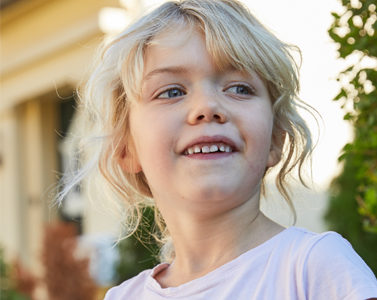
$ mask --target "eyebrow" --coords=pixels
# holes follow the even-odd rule
[[[145,76],[143,79],[143,81],[147,81],[151,79],[153,77],[160,74],[164,74],[165,73],[178,75],[179,74],[190,72],[190,68],[183,66],[170,66],[172,67],[168,67],[158,68],[151,71],[147,74]],[[229,66],[226,71],[231,72],[241,72],[232,66]]]
[[[181,66],[176,66],[172,67],[167,67],[155,69],[149,72],[144,78],[144,80],[148,80],[152,77],[157,75],[167,73],[176,74],[180,74],[188,71],[189,69],[185,67]]]

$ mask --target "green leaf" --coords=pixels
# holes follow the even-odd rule
[[[342,88],[340,92],[338,94],[333,100],[335,101],[339,100],[343,98],[346,98],[347,96],[346,90]]]

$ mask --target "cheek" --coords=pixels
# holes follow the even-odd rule
[[[272,128],[273,124],[272,117],[268,114],[261,114],[250,117],[244,129],[246,145],[247,149],[249,165],[256,171],[260,169],[264,170],[266,166],[271,147],[272,132]]]
[[[164,119],[155,114],[152,115],[147,112],[141,111],[135,111],[131,117],[130,121],[132,137],[133,137],[138,158],[143,171],[149,182],[155,181],[158,174],[169,168],[169,163],[174,149],[173,144],[174,135],[177,134],[174,129],[175,127],[169,122],[166,121],[170,119],[167,115]]]

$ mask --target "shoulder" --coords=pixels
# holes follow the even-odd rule
[[[358,270],[363,273],[374,276],[371,270],[353,248],[351,244],[338,233],[330,231],[319,234],[313,233],[303,230],[307,236],[302,250],[301,257],[306,261],[307,267],[313,267],[325,264],[327,270],[328,269],[347,266],[348,267],[355,271]]]
[[[331,231],[320,233],[315,233],[302,228],[294,227],[290,227],[288,238],[285,239],[285,243],[289,243],[293,248],[294,246],[298,256],[305,260],[316,260],[317,262],[329,260],[333,261],[349,261],[367,268],[370,271],[369,267],[365,263],[355,251],[350,243],[338,233]]]
[[[106,294],[104,300],[109,300],[128,299],[135,295],[141,295],[146,283],[152,272],[153,271],[149,269],[140,273],[136,276],[123,282],[123,283],[110,289]]]
[[[313,254],[318,255],[324,254],[328,257],[330,249],[334,247],[343,250],[352,249],[351,245],[337,233],[333,232],[315,233],[303,228],[295,227],[290,227],[283,232],[280,236],[281,237],[278,241],[278,250],[282,252],[286,252],[289,256],[291,260],[297,261],[298,264],[301,261],[306,261],[309,257],[313,257]]]
[[[308,298],[326,299],[365,299],[377,296],[377,281],[373,273],[363,260],[355,251],[347,240],[337,233],[333,232],[327,232],[318,234],[307,231],[303,229],[295,228],[296,239],[300,241],[298,259],[302,268],[302,277],[307,290]]]

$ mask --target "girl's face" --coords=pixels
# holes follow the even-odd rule
[[[146,50],[144,72],[140,99],[131,106],[130,115],[130,128],[135,147],[135,159],[145,174],[154,198],[163,213],[168,209],[180,209],[184,211],[193,211],[198,214],[219,213],[235,207],[251,199],[259,200],[260,183],[266,168],[278,163],[279,155],[270,149],[273,124],[273,116],[268,91],[260,78],[255,74],[246,74],[231,68],[220,71],[214,64],[205,46],[205,42],[200,32],[186,28],[160,34]]]

